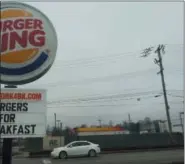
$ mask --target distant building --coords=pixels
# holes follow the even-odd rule
[[[169,132],[168,124],[167,121],[159,121],[158,124],[159,124],[159,128],[161,133],[168,132]]]
[[[156,131],[155,125],[154,122],[150,121],[152,122],[140,121],[139,120],[140,129],[140,133],[155,133]]]
[[[124,128],[118,127],[90,127],[86,128],[77,128],[76,131],[78,136],[82,136],[97,135],[110,135],[125,134],[129,134],[129,131],[127,130],[122,129]]]
[[[157,120],[153,121],[146,121],[148,122],[144,121],[139,121],[140,127],[140,132],[141,134],[146,133],[161,133],[168,132],[169,130],[168,126],[167,121]]]

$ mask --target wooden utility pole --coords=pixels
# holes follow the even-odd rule
[[[61,131],[63,128],[63,124],[64,123],[60,122],[60,127]]]
[[[129,113],[128,116],[129,123],[131,123],[131,117]]]
[[[57,126],[56,123],[57,125],[56,117],[56,113],[54,113],[54,125],[56,130]]]
[[[102,120],[100,118],[98,119],[99,125],[101,128],[102,126]]]
[[[165,48],[164,45],[160,45],[156,48],[158,49],[154,52],[158,54],[158,59],[153,60],[155,61],[155,64],[159,65],[160,69],[161,70],[157,73],[161,75],[161,79],[163,91],[165,105],[167,118],[169,130],[170,134],[172,131],[172,127],[171,123],[170,112],[169,113],[170,108],[168,102],[166,91],[166,87],[164,78],[164,74],[163,71],[164,71],[162,58],[161,54],[161,50],[164,54],[165,53],[164,48]]]
[[[169,130],[170,133],[172,133],[172,127],[171,122],[169,109],[170,109],[168,102],[166,91],[165,81],[164,79],[164,75],[163,71],[164,71],[162,59],[161,53],[165,54],[163,53],[165,53],[164,48],[165,50],[165,46],[163,45],[159,45],[155,51],[155,53],[159,54],[158,55],[158,59],[155,59],[154,62],[156,64],[159,66],[160,70],[157,74],[160,74],[161,75],[161,79],[163,91],[165,106],[167,118]],[[142,52],[143,56],[141,57],[148,57],[151,53],[153,51],[154,47],[148,47],[150,48],[147,48]]]
[[[182,132],[184,135],[184,127],[183,122],[182,115],[184,115],[184,112],[180,112],[179,114],[181,127],[182,128]]]
[[[57,128],[59,131],[60,127],[60,120],[56,120],[57,124]]]

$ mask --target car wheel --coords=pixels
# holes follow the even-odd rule
[[[66,159],[67,157],[67,153],[65,151],[61,151],[59,155],[59,159]]]
[[[89,157],[96,157],[96,155],[97,155],[95,150],[90,150],[88,154],[89,154]]]

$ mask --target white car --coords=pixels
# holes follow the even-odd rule
[[[86,156],[93,157],[97,156],[101,151],[100,146],[97,144],[92,143],[87,141],[75,141],[73,142],[72,142],[63,147],[54,148],[52,152],[51,153],[51,157],[55,158],[64,159],[68,158],[69,157]]]

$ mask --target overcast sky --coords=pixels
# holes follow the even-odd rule
[[[48,89],[48,123],[54,124],[54,112],[57,112],[57,119],[61,120],[66,125],[72,126],[83,123],[92,124],[98,124],[98,118],[102,119],[103,123],[107,123],[110,119],[114,123],[118,123],[128,119],[128,113],[130,113],[132,121],[136,121],[142,119],[146,116],[156,119],[166,119],[165,109],[163,97],[154,98],[154,96],[162,92],[160,75],[155,74],[159,71],[158,66],[154,64],[153,59],[158,56],[153,53],[149,58],[141,58],[140,55],[141,50],[150,46],[156,46],[161,43],[166,44],[166,54],[163,56],[165,73],[165,79],[168,92],[172,96],[168,95],[172,120],[174,124],[179,115],[178,112],[183,111],[183,97],[173,97],[183,95],[183,3],[162,2],[116,3],[85,3],[81,2],[75,3],[53,2],[30,2],[29,4],[36,7],[46,14],[55,26],[58,38],[58,48],[56,60],[52,68],[44,77],[37,81],[23,87],[43,88]],[[98,98],[98,101],[92,101],[92,97]],[[116,98],[110,99],[111,95],[116,95]],[[84,97],[88,100],[82,101]],[[140,101],[136,100],[141,97]]]

